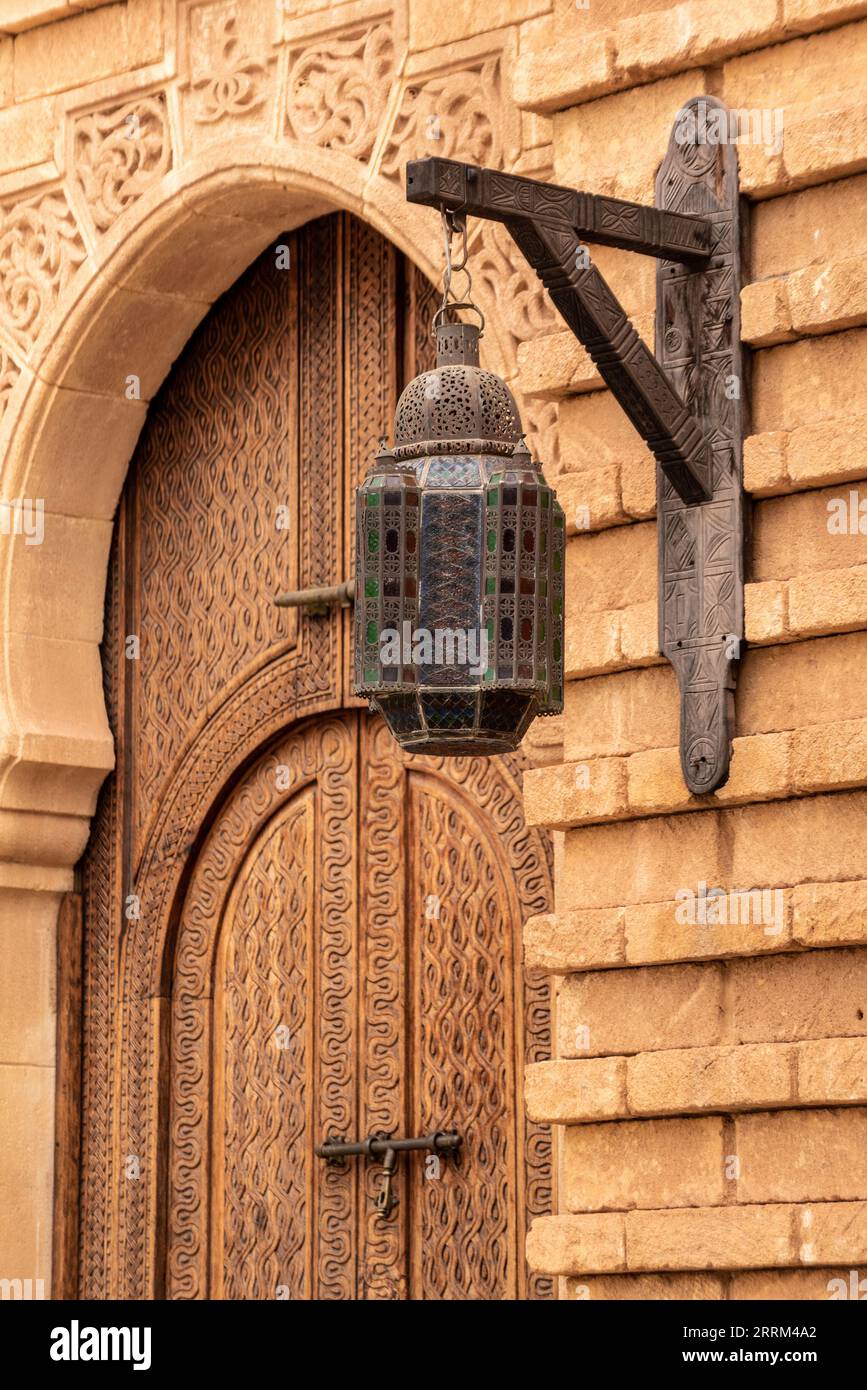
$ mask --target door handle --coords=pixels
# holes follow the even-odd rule
[[[375,1201],[376,1211],[386,1220],[397,1205],[397,1200],[393,1191],[393,1178],[399,1154],[414,1151],[426,1151],[440,1154],[457,1153],[462,1143],[462,1136],[454,1132],[438,1131],[426,1136],[410,1138],[397,1138],[382,1134],[374,1134],[363,1140],[348,1141],[335,1135],[315,1147],[314,1154],[330,1163],[339,1163],[348,1157],[360,1156],[382,1159],[383,1181]]]

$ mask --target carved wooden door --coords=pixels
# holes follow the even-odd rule
[[[347,712],[301,726],[269,750],[229,797],[193,870],[182,914],[193,925],[217,919],[211,1056],[201,1061],[211,1072],[210,1295],[227,1298],[355,1299],[360,1298],[507,1299],[546,1292],[525,1280],[522,1247],[527,1218],[546,1209],[551,1185],[547,1136],[523,1123],[520,1095],[525,1044],[538,1056],[548,1044],[544,985],[523,982],[517,936],[521,916],[536,905],[546,871],[515,811],[517,785],[508,768],[495,760],[405,758],[379,719]],[[430,1163],[423,1154],[404,1156],[394,1176],[398,1208],[386,1219],[374,1207],[383,1172],[378,1162],[353,1159],[334,1165],[314,1156],[315,1144],[329,1137],[408,1136],[452,1129],[464,1137],[460,1158]],[[172,1159],[177,1210],[190,1190],[182,1152]],[[185,1230],[173,1228],[181,1251]],[[219,871],[231,861],[235,877]]]
[[[522,1251],[527,1219],[551,1206],[550,1136],[523,1119],[524,1059],[549,1055],[547,987],[523,978],[518,941],[523,918],[551,907],[549,844],[521,820],[519,760],[407,758],[347,690],[348,614],[281,613],[269,601],[278,588],[338,582],[348,574],[354,484],[390,420],[402,381],[428,362],[432,288],[379,235],[342,213],[288,235],[290,270],[267,251],[213,310],[176,365],[151,410],[123,497],[111,564],[104,659],[107,700],[118,747],[117,770],[102,792],[82,876],[85,904],[84,1084],[79,1288],[84,1296],[256,1299],[548,1298],[549,1282],[527,1280]],[[403,1157],[394,1182],[399,1205],[387,1220],[375,1212],[381,1167],[364,1159],[329,1166],[313,1151],[328,1136],[417,1135],[453,1127],[465,1140],[459,1161]]]

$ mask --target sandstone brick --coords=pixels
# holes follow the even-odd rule
[[[751,960],[734,960],[726,964],[728,975],[727,1011],[732,1035],[740,1042],[783,1041],[813,1038],[861,1036],[867,1034],[867,950],[843,949],[796,955],[780,955]]]
[[[819,423],[867,414],[867,330],[856,328],[844,332],[769,348],[755,353],[751,387],[752,426],[755,433],[782,430],[792,431],[804,426],[815,428]]]
[[[740,1115],[735,1118],[735,1151],[740,1161],[737,1182],[737,1197],[739,1202],[842,1201],[857,1199],[867,1190],[867,1109],[839,1109],[786,1110],[750,1115]]]
[[[410,45],[415,52],[451,43],[511,24],[516,24],[546,12],[549,7],[545,0],[456,0],[445,9],[441,10],[423,0],[410,0],[409,13],[409,27]]]
[[[552,112],[578,101],[585,101],[606,91],[615,77],[613,37],[596,33],[592,35],[571,35],[568,41],[553,42],[550,35],[543,51],[532,51],[522,54],[516,69],[512,96],[519,107],[544,112]]]
[[[624,664],[635,666],[654,664],[662,660],[659,652],[657,602],[654,598],[651,602],[633,604],[622,611],[620,619],[620,645]]]
[[[622,466],[635,464],[647,472],[655,490],[655,467],[653,458],[640,436],[610,392],[596,391],[565,398],[560,405],[559,422],[559,437],[564,466],[571,470],[581,470],[613,463]]]
[[[787,30],[803,30],[808,31],[845,22],[864,14],[867,7],[863,0],[783,0],[783,14]]]
[[[666,148],[675,114],[702,86],[701,74],[693,71],[653,84],[602,98],[554,115],[555,182],[635,200],[653,202],[655,175],[661,152]]]
[[[834,1282],[842,1279],[848,1291],[850,1284],[850,1273],[848,1269],[823,1268],[806,1270],[766,1270],[746,1272],[733,1272],[728,1296],[733,1300],[756,1301],[826,1301],[830,1299],[836,1286]]]
[[[558,1052],[562,1057],[591,1056],[631,1053],[719,1043],[722,1014],[722,975],[720,966],[707,964],[666,966],[590,972],[565,978],[559,998]]]
[[[773,431],[762,434],[749,436],[744,441],[744,485],[746,491],[756,496],[771,495],[787,491],[789,482],[786,466],[786,447],[789,437],[785,431]]]
[[[783,277],[748,284],[741,290],[741,339],[755,347],[760,347],[793,340],[797,336],[792,326],[792,314],[789,304],[787,280]]]
[[[801,1208],[798,1212],[799,1260],[807,1265],[827,1265],[838,1264],[850,1267],[867,1261],[867,1202],[824,1202],[810,1207]]]
[[[780,581],[775,580],[757,584],[745,585],[745,634],[748,642],[756,644],[780,641],[789,632],[788,605],[788,586]]]
[[[823,266],[806,268],[788,277],[787,296],[793,330],[799,335],[838,331],[863,323],[867,317],[867,277],[861,256],[827,263]]]
[[[718,1116],[696,1119],[654,1119],[579,1125],[566,1129],[563,1145],[564,1200],[567,1207],[572,1212],[713,1205],[724,1201],[725,1183],[723,1172],[723,1122]]]
[[[126,6],[114,4],[107,7],[76,15],[60,25],[49,25],[22,33],[16,41],[14,80],[16,101],[23,101],[31,97],[64,90],[124,71],[129,65]]]
[[[723,70],[723,98],[729,106],[753,108],[782,107],[787,110],[808,104],[821,92],[838,92],[847,85],[854,88],[859,85],[859,69],[867,58],[867,27],[861,22],[779,44],[769,54],[763,50],[729,60]]]
[[[850,882],[806,883],[793,889],[793,934],[795,940],[807,946],[867,944],[867,880],[856,880]]]
[[[857,489],[826,488],[761,501],[754,507],[751,579],[759,583],[817,572],[867,565],[867,519],[864,532],[837,534],[835,519],[845,506],[847,523],[858,516]],[[856,493],[855,501],[849,497],[850,490]],[[867,488],[862,495],[867,499]]]
[[[0,173],[23,169],[52,159],[56,127],[53,98],[43,98],[11,106],[0,112]]]
[[[833,1038],[800,1043],[795,1047],[798,1099],[804,1104],[867,1102],[867,1038]]]
[[[526,967],[543,969],[553,973],[562,973],[603,964],[615,964],[623,960],[624,913],[621,908],[582,912],[582,911],[540,915],[529,918],[524,927],[524,956]]]
[[[702,63],[710,63],[770,42],[782,35],[775,0],[759,0],[746,11],[734,9],[722,0],[694,0],[650,15],[642,14],[619,23],[616,30],[617,61],[630,79],[655,77]]]
[[[807,265],[818,268],[829,262],[857,256],[862,244],[864,222],[867,217],[867,176],[861,175],[812,187],[790,195],[755,203],[751,207],[751,269],[755,280],[760,281],[801,269]]]
[[[593,532],[627,522],[629,518],[623,508],[620,496],[620,466],[615,463],[590,469],[562,474],[556,485],[558,498],[565,511],[567,536],[579,532]]]
[[[799,187],[862,172],[867,166],[867,110],[862,91],[853,91],[848,100],[835,92],[832,98],[833,107],[787,123],[785,144],[786,187]]]
[[[623,510],[631,517],[640,520],[656,517],[656,481],[653,461],[648,452],[638,457],[629,456],[623,460],[620,471],[620,487]]]
[[[738,737],[760,732],[849,720],[867,714],[867,694],[861,684],[850,679],[851,672],[867,661],[867,634],[860,632],[748,650],[740,665],[736,703],[736,729]]]
[[[792,1207],[782,1206],[737,1206],[665,1211],[635,1211],[625,1214],[628,1269],[643,1270],[666,1269],[738,1269],[796,1263],[792,1238]]]
[[[600,1275],[568,1279],[566,1297],[578,1300],[612,1301],[723,1300],[727,1294],[724,1277],[716,1274],[684,1274]]]
[[[812,792],[862,784],[867,780],[867,720],[862,719],[830,724],[815,725],[792,734],[792,775],[796,791]]]
[[[633,754],[627,761],[629,811],[635,815],[683,810],[696,805],[717,805],[785,797],[792,787],[789,765],[789,735],[780,733],[734,739],[730,777],[724,786],[711,796],[697,797],[689,792],[684,783],[678,748],[650,750]]]
[[[735,1111],[781,1105],[793,1100],[791,1049],[786,1046],[763,1044],[757,1045],[692,1048],[641,1054],[627,1059],[627,1095],[629,1108],[633,1113],[662,1115],[710,1110]]]
[[[675,673],[667,664],[619,672],[614,678],[606,676],[594,677],[568,684],[565,693],[564,753],[567,758],[579,761],[586,758],[624,755],[648,748],[669,746],[677,740],[679,725],[679,698]]]
[[[850,481],[863,476],[865,470],[859,447],[867,429],[867,414],[805,425],[793,431],[788,437],[786,453],[786,469],[792,487],[812,486],[826,483]]]
[[[625,910],[626,962],[631,965],[723,958],[738,955],[752,955],[783,950],[791,938],[790,913],[786,910],[783,896],[782,922],[764,922],[762,918],[769,906],[772,913],[777,900],[760,898],[757,890],[747,899],[726,903],[725,913],[717,909],[712,922],[682,921],[684,901],[630,905]],[[726,920],[731,915],[735,920]]]
[[[867,565],[859,565],[849,569],[828,570],[822,573],[793,578],[788,585],[789,629],[803,636],[847,631],[867,626]]]
[[[548,399],[557,399],[578,390],[581,383],[586,383],[596,372],[584,348],[570,331],[556,331],[530,339],[518,346],[518,367],[523,392],[527,395]],[[595,386],[601,385],[601,378],[595,377]]]
[[[867,843],[860,827],[867,801],[862,791],[789,800],[783,804],[771,803],[730,809],[719,813],[721,831],[727,838],[729,859],[722,886],[784,884],[840,878],[867,877]]]
[[[673,899],[679,886],[703,881],[721,883],[722,876],[717,813],[701,811],[668,818],[660,817],[619,824],[591,826],[566,832],[559,888],[563,907],[580,908],[617,906],[639,902],[656,902]]]
[[[565,1275],[588,1271],[617,1271],[625,1268],[624,1217],[618,1213],[571,1216],[543,1216],[534,1221],[528,1233],[526,1251],[528,1264],[533,1271],[554,1275]]]
[[[569,763],[557,768],[546,768],[525,771],[523,780],[525,817],[529,825],[541,825],[556,829],[584,822],[621,818],[626,812],[626,767],[624,759],[608,758],[575,764]]]
[[[564,670],[567,679],[616,669],[624,663],[620,643],[620,618],[617,613],[607,612],[582,614],[567,603],[565,625],[564,656]]]
[[[614,1057],[589,1059],[581,1061],[549,1061],[532,1064],[527,1068],[525,1082],[526,1107],[529,1118],[540,1123],[576,1124],[583,1121],[618,1117],[625,1113],[626,1059]]]

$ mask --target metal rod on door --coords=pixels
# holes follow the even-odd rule
[[[273,600],[277,606],[291,608],[305,608],[312,616],[323,615],[333,606],[351,607],[354,602],[355,590],[354,581],[350,580],[337,585],[314,587],[280,593]]]

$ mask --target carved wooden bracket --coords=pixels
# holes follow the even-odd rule
[[[740,240],[737,158],[727,109],[714,98],[700,95],[680,109],[656,183],[656,206],[652,208],[442,158],[413,161],[407,164],[407,201],[502,222],[542,281],[555,304],[657,460],[660,601],[659,612],[660,651],[674,664],[681,692],[681,764],[688,789],[697,794],[712,792],[728,778],[733,730],[735,669],[743,643],[743,561],[744,507],[741,477],[746,393],[739,332]],[[656,355],[641,341],[607,283],[586,253],[584,239],[657,256]]]

